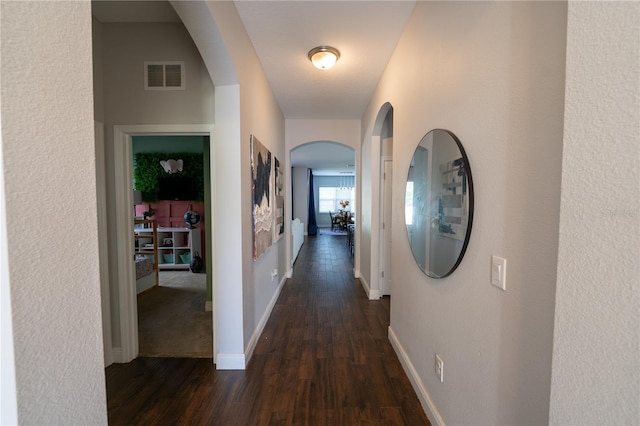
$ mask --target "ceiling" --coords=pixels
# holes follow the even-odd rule
[[[276,98],[286,119],[360,119],[375,89],[415,5],[415,1],[333,1],[329,0],[311,1],[259,1],[242,0],[234,2]],[[100,22],[180,22],[179,17],[167,1],[93,1],[93,13]],[[354,164],[354,151],[336,144],[321,142],[304,146],[292,151],[292,165],[312,168],[316,174],[336,174],[354,169],[346,164]],[[307,56],[309,50],[320,45],[329,45],[338,49],[342,56],[331,70],[318,70],[312,66]]]
[[[360,119],[387,64],[414,6],[414,2],[398,1],[235,1],[236,7],[280,106],[285,118],[346,119]],[[327,45],[337,48],[341,54],[335,66],[329,70],[318,70],[312,66],[307,56],[310,49],[321,45]]]

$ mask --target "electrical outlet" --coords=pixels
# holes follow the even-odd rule
[[[443,362],[439,355],[435,354],[435,372],[441,382],[445,381],[444,380],[444,367]]]
[[[275,269],[273,269],[271,274],[272,282],[276,279],[278,275],[278,271],[277,268]]]

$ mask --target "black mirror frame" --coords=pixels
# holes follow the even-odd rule
[[[428,134],[435,131],[442,131],[447,133],[453,140],[456,144],[460,152],[465,170],[469,201],[469,206],[467,226],[463,244],[457,259],[453,265],[446,274],[439,276],[430,275],[429,271],[422,268],[417,260],[410,243],[410,249],[415,262],[421,271],[430,278],[441,279],[450,276],[459,266],[465,254],[469,244],[473,222],[475,201],[474,200],[474,188],[472,175],[469,160],[463,145],[455,134],[447,129],[436,128],[429,131],[421,138],[416,150]],[[407,241],[410,242],[407,226],[404,227],[407,234]],[[407,172],[407,179],[408,181],[409,172]]]

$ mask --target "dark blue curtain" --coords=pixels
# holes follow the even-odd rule
[[[317,235],[318,228],[317,226],[315,210],[315,200],[313,178],[313,174],[311,169],[309,169],[309,185],[308,208],[308,236]]]

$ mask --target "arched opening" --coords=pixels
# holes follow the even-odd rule
[[[391,106],[386,113],[381,129],[380,136],[380,174],[381,178],[380,191],[380,220],[381,224],[379,249],[380,285],[380,292],[381,296],[391,296],[391,268],[392,214],[393,164],[393,109]]]
[[[298,219],[303,225],[304,234],[309,235],[310,220],[320,231],[324,230],[344,232],[348,235],[349,230],[346,226],[347,221],[355,222],[356,213],[359,208],[357,201],[356,150],[347,145],[332,141],[311,141],[293,148],[290,152],[291,178],[291,219]],[[340,211],[344,218],[337,230],[333,217]],[[297,235],[292,235],[292,242],[293,246],[291,263],[292,267],[297,253],[294,241]],[[355,252],[355,238],[351,240]]]
[[[130,162],[131,136],[138,134],[207,134],[211,139],[210,160],[212,164],[240,164],[241,151],[233,144],[219,144],[215,140],[239,140],[239,85],[228,54],[215,23],[210,5],[203,2],[177,3],[171,6],[177,14],[170,22],[182,22],[198,51],[197,63],[204,62],[208,76],[215,87],[215,99],[207,98],[205,102],[186,102],[195,109],[187,118],[150,117],[145,107],[135,109],[146,112],[144,116],[124,117],[119,108],[117,116],[100,118],[105,122],[107,148],[113,139],[115,150],[113,155],[106,149],[107,176],[115,175],[114,191],[111,202],[102,202],[102,210],[110,208],[109,229],[119,233],[109,247],[108,263],[112,279],[122,284],[111,285],[112,293],[109,303],[113,306],[110,310],[114,342],[104,341],[113,354],[106,361],[127,362],[136,356],[138,348],[136,325],[135,292],[131,290],[134,280],[133,271],[125,267],[132,255],[131,230],[134,222],[131,213],[132,197],[129,182],[130,170],[118,172],[120,168],[126,170]],[[228,290],[242,279],[242,263],[241,222],[239,217],[241,173],[239,168],[225,169],[224,182],[220,175],[222,167],[213,167],[210,193],[215,201],[210,217],[215,223],[225,223],[224,227],[212,226],[206,234],[212,245],[208,260],[211,267],[213,323],[213,349],[214,361],[219,369],[244,368],[244,359],[235,355],[241,352],[242,310],[228,308],[241,305],[241,294]],[[104,34],[99,31],[94,31],[94,43],[102,43]],[[115,5],[124,7],[119,16],[126,16],[130,12],[125,5]],[[200,115],[200,125],[178,123],[194,123]],[[216,294],[221,294],[221,300],[217,301]],[[218,323],[224,332],[219,334]],[[198,114],[206,108],[212,110]],[[183,115],[187,110],[178,109]],[[103,296],[103,304],[108,302]]]
[[[390,266],[391,244],[391,220],[392,214],[391,205],[392,195],[391,191],[393,175],[392,171],[393,149],[393,109],[391,103],[385,103],[379,109],[374,126],[370,142],[371,163],[370,168],[370,190],[367,202],[371,210],[370,223],[362,225],[370,227],[369,243],[367,253],[369,264],[369,276],[368,295],[370,299],[377,299],[386,294],[390,296],[391,271]]]

